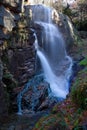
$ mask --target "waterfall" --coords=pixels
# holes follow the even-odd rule
[[[52,93],[53,96],[57,96],[56,97],[65,99],[67,95],[69,92],[69,79],[71,75],[72,69],[72,60],[67,54],[65,48],[65,44],[62,36],[57,26],[52,23],[51,16],[52,11],[49,11],[49,8],[45,7],[42,6],[43,11],[45,15],[42,20],[38,14],[38,19],[33,19],[35,20],[34,22],[39,25],[43,28],[43,32],[42,41],[43,41],[42,46],[39,45],[38,40],[36,34],[35,37],[35,47],[37,51],[37,54],[40,60],[41,64],[46,80],[50,85],[50,86]],[[37,9],[38,11],[38,6]],[[36,11],[35,14],[37,13]],[[36,14],[35,16],[37,16]]]
[[[40,60],[42,69],[43,70],[43,74],[41,75],[44,75],[46,82],[48,82],[50,86],[51,92],[51,96],[57,97],[57,98],[61,99],[65,99],[67,95],[69,92],[69,81],[72,71],[72,60],[67,54],[65,48],[65,44],[62,36],[57,26],[52,23],[51,14],[52,13],[51,9],[48,8],[44,6],[36,6],[36,7],[33,12],[33,17],[34,23],[40,25],[43,29],[42,28],[43,34],[42,39],[42,43],[39,43],[37,35],[34,32],[35,40],[35,47],[37,55]],[[43,80],[43,76],[39,76],[39,80],[38,81],[38,76],[35,77],[34,77],[25,85],[23,90],[19,93],[17,98],[18,106],[18,114],[22,115],[22,98],[24,94],[28,91],[30,85],[31,86],[38,86],[41,81],[41,77]],[[42,7],[42,11],[40,11],[41,9]]]
[[[58,70],[57,70],[59,73],[57,76],[54,72],[54,71],[50,65],[49,62],[44,54],[39,48],[38,42],[36,37],[35,43],[35,47],[37,51],[37,54],[40,59],[42,67],[44,72],[44,77],[45,75],[46,80],[50,85],[50,86],[52,93],[53,96],[57,96],[56,97],[65,99],[67,94],[69,93],[69,79],[71,74],[72,66],[72,60],[69,56],[65,55],[65,59],[64,59],[61,61],[60,62],[58,66]]]

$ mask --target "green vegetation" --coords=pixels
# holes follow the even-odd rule
[[[80,61],[79,65],[86,66],[87,66],[87,57],[84,58],[86,59],[81,60],[81,63]]]
[[[68,128],[66,123],[61,113],[58,114],[58,113],[54,114],[51,114],[40,119],[38,123],[36,124],[34,129],[32,130],[53,130],[57,128],[63,130],[67,130],[67,128]]]
[[[75,82],[72,87],[71,94],[71,98],[74,103],[78,105],[77,106],[83,109],[87,109],[87,66],[85,69],[79,72]],[[81,65],[86,64],[87,61],[86,60],[82,60],[80,63]]]

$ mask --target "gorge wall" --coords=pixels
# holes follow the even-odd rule
[[[8,114],[8,104],[10,96],[12,93],[12,86],[10,86],[10,83],[15,84],[14,82],[15,78],[18,82],[18,86],[19,86],[25,83],[28,79],[34,75],[35,71],[35,51],[33,43],[34,43],[34,38],[33,33],[34,33],[30,28],[28,22],[24,19],[26,19],[22,12],[22,1],[18,0],[14,0],[10,1],[6,0],[2,0],[4,1],[0,1],[0,106],[2,106],[0,109],[0,113],[1,117]],[[11,92],[9,92],[9,85],[11,88]],[[8,96],[9,98],[6,97],[7,94]],[[9,77],[10,74],[10,79]],[[17,86],[16,84],[15,86]],[[6,100],[7,98],[7,102]]]

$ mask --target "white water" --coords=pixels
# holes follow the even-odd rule
[[[41,63],[44,73],[44,75],[48,83],[50,83],[50,87],[52,92],[52,95],[60,98],[66,98],[66,96],[69,92],[69,82],[68,84],[70,76],[71,75],[72,61],[70,57],[68,56],[64,57],[68,60],[69,67],[65,70],[61,70],[64,72],[60,75],[58,76],[55,75],[47,59],[43,53],[43,52],[40,51],[38,45],[37,41],[36,43],[37,39],[35,42],[35,46],[37,50],[37,54],[40,59]],[[63,69],[63,64],[62,62],[60,69]]]
[[[42,66],[44,71],[44,74],[48,83],[50,83],[50,87],[54,96],[65,98],[66,98],[66,96],[68,93],[68,85],[66,80],[64,79],[63,81],[63,77],[58,77],[55,75],[54,74],[52,71],[52,69],[51,69],[49,64],[43,53],[41,51],[37,51],[37,55],[38,55],[41,61]],[[64,89],[65,87],[66,89],[67,90]]]
[[[43,27],[43,31],[42,42],[43,40],[42,46],[42,50],[38,43],[38,41],[36,35],[35,36],[36,40],[35,41],[35,47],[37,51],[37,54],[41,62],[42,67],[44,74],[45,77],[47,81],[50,85],[51,90],[54,97],[55,96],[61,98],[66,98],[66,97],[69,92],[69,79],[71,75],[72,67],[72,59],[68,56],[67,55],[65,48],[65,44],[63,38],[61,34],[56,26],[52,24],[51,17],[50,17],[51,15],[49,9],[47,10],[48,9],[44,7],[45,13],[44,21],[43,21],[39,19],[39,15],[38,13],[38,18],[36,22],[35,20],[35,23],[41,25],[39,26]],[[46,15],[48,18],[49,16],[48,20],[47,20]],[[47,12],[47,16],[46,13],[46,11]],[[46,19],[47,21],[46,23]]]

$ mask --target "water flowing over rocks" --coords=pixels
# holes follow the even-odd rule
[[[61,33],[62,34],[65,41],[67,50],[68,50],[68,48],[72,47],[73,44],[75,39],[75,36],[77,33],[72,23],[71,22],[71,21],[68,16],[65,15],[61,13],[59,13],[54,9],[51,8],[47,11],[52,14],[49,14],[52,16],[50,16],[51,18],[53,23],[58,26],[59,29]],[[44,7],[46,8],[48,8],[42,5],[29,5],[25,7],[25,11],[26,15],[29,15],[29,11],[30,9],[32,13],[31,18],[31,24],[36,31],[37,33],[39,43],[43,42],[42,41],[42,34],[43,36],[42,32],[43,28],[42,25],[39,24],[38,26],[37,21],[40,20],[44,22],[50,21],[48,17],[46,19],[47,12],[46,12],[47,10],[44,11]]]
[[[25,86],[22,87],[22,89],[14,89],[15,94],[18,94],[17,98],[18,110],[18,114],[23,114],[27,112],[28,113],[34,113],[38,111],[42,111],[42,110],[44,111],[46,109],[50,109],[51,106],[57,102],[57,100],[55,96],[54,99],[51,95],[51,92],[49,84],[46,82],[42,74],[38,75],[35,76],[26,83]]]

